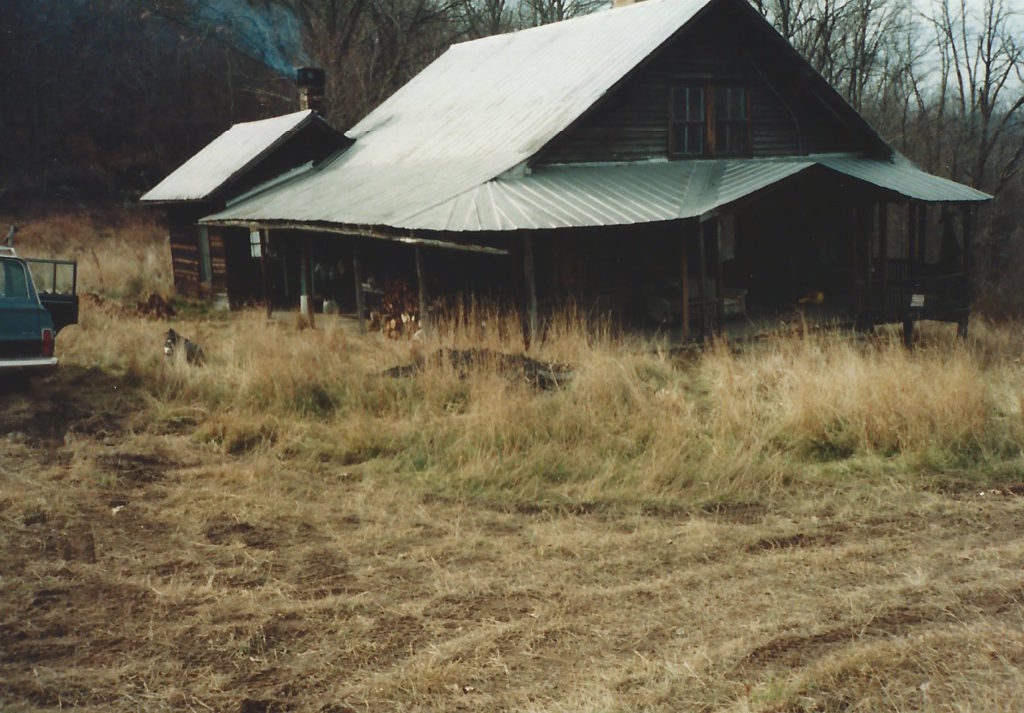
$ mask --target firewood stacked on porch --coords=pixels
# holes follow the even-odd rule
[[[411,283],[397,278],[387,278],[384,282],[384,288],[379,309],[370,311],[370,330],[378,330],[390,338],[412,337],[421,327],[418,292]]]

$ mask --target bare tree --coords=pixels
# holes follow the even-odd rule
[[[523,27],[542,25],[588,14],[602,8],[607,7],[607,0],[522,0],[520,22]]]
[[[506,0],[460,0],[454,6],[455,14],[464,24],[467,35],[474,38],[483,37],[516,29],[520,26],[517,10],[519,3],[511,3]]]
[[[1020,132],[1024,124],[1024,48],[1015,36],[1012,23],[1013,13],[1007,0],[984,0],[979,13],[972,13],[966,0],[934,0],[933,11],[929,19],[935,32],[940,66],[940,87],[934,112],[938,119],[953,136],[955,149],[949,155],[951,173],[997,194],[1019,173],[1024,152],[1024,142],[1020,141]]]

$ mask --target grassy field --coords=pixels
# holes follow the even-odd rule
[[[269,322],[257,313],[150,320],[135,313],[134,302],[150,292],[169,294],[169,260],[159,228],[140,218],[93,221],[69,214],[59,243],[49,222],[24,227],[24,252],[72,252],[82,260],[82,322],[59,335],[60,372],[0,399],[0,710],[375,711],[379,710],[668,711],[1015,711],[1024,708],[1024,333],[1020,325],[975,323],[968,344],[956,343],[951,327],[929,325],[912,352],[884,332],[864,339],[838,333],[684,352],[619,335],[574,313],[561,316],[528,356],[572,376],[553,388],[538,388],[534,363],[524,358],[516,319],[473,309],[447,320],[424,342],[392,341],[323,318],[312,331],[293,316]],[[162,357],[162,334],[170,326],[198,341],[207,353],[202,367]]]

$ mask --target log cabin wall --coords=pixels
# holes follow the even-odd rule
[[[228,294],[228,273],[223,228],[199,228],[197,221],[216,207],[209,203],[169,207],[167,213],[175,291],[183,297],[196,298]],[[210,280],[202,280],[200,236],[205,229],[209,252]]]
[[[216,295],[226,295],[228,290],[226,254],[223,236],[224,228],[209,227],[208,232],[209,245],[211,264],[211,281],[205,285],[200,282],[200,291],[205,295],[211,296]]]
[[[183,297],[196,298],[200,296],[199,247],[199,239],[196,222],[204,213],[204,207],[191,204],[186,206],[172,206],[168,208],[167,214],[175,291]]]
[[[856,150],[871,145],[856,130],[843,124],[808,87],[807,75],[799,69],[794,59],[787,56],[765,38],[763,28],[752,27],[751,19],[722,4],[698,20],[613,93],[587,117],[552,144],[537,161],[537,165],[603,161],[629,161],[669,157],[669,110],[671,86],[683,83],[713,83],[717,80],[749,87],[750,143],[753,156],[773,156]]]

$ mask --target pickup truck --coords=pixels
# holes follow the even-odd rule
[[[59,362],[54,355],[55,338],[61,328],[78,322],[77,263],[69,261],[49,260],[29,260],[18,257],[12,247],[0,247],[0,377],[12,374],[23,374],[28,376],[53,370]]]

